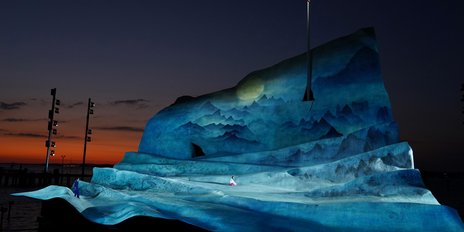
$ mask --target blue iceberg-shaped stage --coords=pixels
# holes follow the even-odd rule
[[[111,168],[95,168],[91,182],[80,182],[81,198],[75,198],[69,187],[51,186],[37,191],[15,194],[40,199],[63,198],[76,208],[80,213],[93,222],[110,225],[119,223],[133,216],[145,216],[179,220],[208,230],[221,231],[464,231],[463,223],[454,209],[439,204],[430,191],[425,188],[419,170],[414,169],[412,149],[407,142],[399,140],[398,128],[393,118],[389,99],[382,80],[377,45],[373,29],[367,28],[312,49],[313,78],[312,85],[315,101],[303,101],[307,83],[307,55],[303,54],[283,61],[268,68],[251,73],[232,88],[197,97],[184,96],[158,113],[147,123],[138,152],[128,152],[122,161]],[[237,186],[228,185],[232,175]]]

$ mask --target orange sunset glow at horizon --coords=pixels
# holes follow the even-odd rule
[[[13,136],[3,136],[0,142],[1,149],[0,154],[0,163],[29,163],[40,164],[45,162],[46,152],[45,142],[44,138],[24,138]],[[135,134],[124,139],[116,135],[114,139],[107,139],[99,141],[97,135],[93,141],[87,144],[86,159],[86,163],[99,164],[114,164],[120,162],[126,152],[137,151],[142,133]],[[73,141],[65,140],[61,141],[59,138],[54,140],[57,144],[55,156],[49,158],[50,164],[60,164],[64,161],[65,164],[78,164],[82,163],[83,155],[83,141],[71,140]],[[62,155],[66,155],[62,161]]]
[[[122,160],[126,152],[136,152],[143,134],[145,123],[156,113],[158,109],[150,105],[150,100],[135,98],[136,99],[96,101],[95,113],[89,118],[89,129],[92,129],[91,141],[87,143],[86,156],[86,164],[116,164]],[[51,106],[52,98],[51,97],[41,99],[30,97],[14,101],[10,100],[9,106],[4,104],[4,109],[0,111],[0,163],[14,163],[45,164],[47,149],[45,143],[48,137],[48,111]],[[52,135],[51,141],[56,142],[55,155],[50,157],[49,164],[81,164],[83,159],[84,141],[87,103],[83,101],[61,98],[58,91],[58,99],[61,99],[60,112],[53,117],[58,123],[56,135]]]

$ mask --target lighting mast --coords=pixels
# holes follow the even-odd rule
[[[311,43],[310,22],[310,4],[311,6],[310,0],[307,0],[307,85],[303,101],[314,101],[314,97],[312,89],[312,60]]]
[[[81,177],[83,180],[85,173],[85,164],[86,156],[87,142],[91,142],[91,137],[92,131],[93,130],[89,129],[89,121],[90,115],[93,115],[94,113],[94,112],[93,108],[95,107],[95,103],[93,103],[90,97],[88,100],[88,104],[86,120],[86,126],[84,140],[83,161],[82,159],[82,170]]]
[[[48,138],[45,142],[45,146],[47,147],[47,151],[46,156],[44,171],[46,173],[48,172],[49,162],[49,158],[55,155],[55,150],[51,150],[56,147],[56,146],[55,142],[50,139],[52,139],[52,135],[56,135],[57,133],[57,129],[53,128],[58,126],[58,121],[54,120],[54,116],[55,114],[59,114],[59,109],[60,108],[56,107],[60,105],[60,100],[56,99],[56,88],[52,88],[54,89],[51,89],[51,95],[53,96],[52,103],[52,107],[49,111],[48,124]]]

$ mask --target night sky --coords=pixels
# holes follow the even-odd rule
[[[47,127],[48,110],[51,106],[50,88],[57,88],[57,94],[62,103],[57,119],[60,123],[58,130],[56,156],[51,159],[51,163],[61,163],[61,155],[66,155],[65,162],[81,162],[87,101],[90,96],[96,103],[95,115],[91,117],[90,126],[93,130],[92,142],[88,144],[87,162],[114,163],[121,160],[125,151],[136,151],[147,120],[162,108],[174,102],[177,97],[184,95],[196,96],[231,87],[249,73],[302,53],[306,51],[306,0],[252,0],[225,1],[215,0],[185,1],[154,0],[150,1],[50,1],[0,1],[0,162],[44,162],[46,150],[44,143],[48,134]],[[399,124],[401,139],[410,142],[414,152],[416,167],[420,169],[456,171],[464,164],[464,129],[460,88],[464,80],[462,72],[464,48],[464,2],[455,0],[432,1],[312,0],[312,43],[316,46],[364,27],[373,26],[377,33],[383,79],[392,103],[394,118]]]

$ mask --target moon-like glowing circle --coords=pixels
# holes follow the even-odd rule
[[[261,79],[257,78],[253,78],[247,80],[239,85],[236,92],[237,95],[240,100],[253,100],[260,96],[264,89],[263,81]]]

